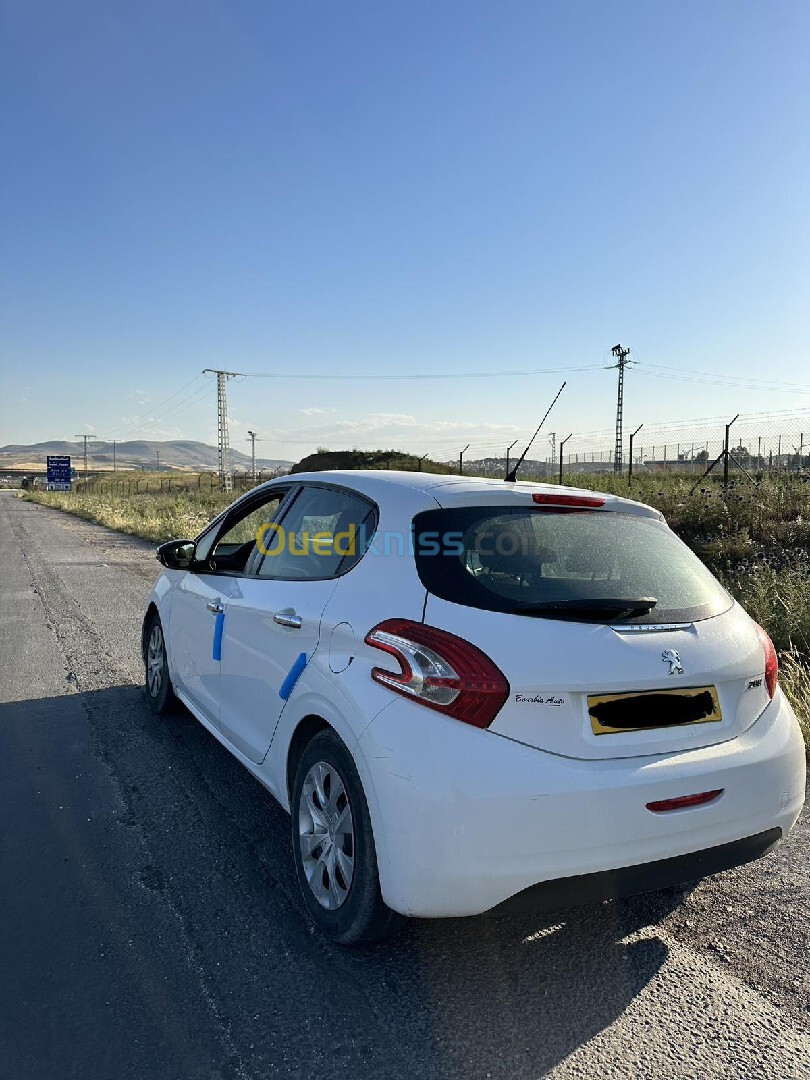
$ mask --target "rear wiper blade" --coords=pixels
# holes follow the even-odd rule
[[[535,614],[556,617],[575,617],[585,615],[609,615],[615,617],[621,615],[634,616],[646,614],[657,604],[657,598],[649,597],[634,597],[630,598],[587,598],[549,601],[520,605],[513,612],[517,614]]]

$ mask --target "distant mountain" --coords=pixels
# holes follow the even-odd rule
[[[218,448],[201,442],[176,440],[168,441],[135,440],[116,442],[115,455],[117,466],[123,469],[145,467],[154,471],[158,465],[161,470],[188,469],[197,470],[216,469],[218,465]],[[73,442],[52,440],[28,445],[12,444],[0,447],[0,468],[17,464],[35,465],[40,462],[44,468],[46,455],[70,455],[74,466],[79,466],[83,458],[83,446]],[[88,440],[88,464],[91,469],[112,467],[113,459],[113,443],[102,440]],[[250,468],[251,457],[231,447],[229,454],[231,466],[238,469]],[[256,458],[257,469],[277,469],[291,466],[293,462],[282,459]]]

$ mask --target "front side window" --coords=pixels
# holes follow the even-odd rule
[[[258,577],[282,579],[319,579],[330,578],[346,572],[359,561],[371,541],[376,521],[376,511],[370,503],[361,497],[341,490],[313,485],[302,488],[281,520],[263,531],[260,549],[263,556],[257,570]]]
[[[233,512],[217,527],[198,542],[196,560],[199,565],[209,571],[224,573],[243,573],[249,559],[256,548],[258,532],[275,518],[288,489],[277,489],[257,503],[253,501]]]
[[[612,511],[559,512],[526,508],[467,507],[432,511],[417,515],[414,524],[416,566],[425,588],[441,598],[474,607],[518,614],[608,622],[637,622],[692,621],[716,615],[729,608],[733,601],[697,557],[660,520]]]

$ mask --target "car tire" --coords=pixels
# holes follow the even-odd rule
[[[391,938],[401,927],[405,919],[385,904],[380,891],[375,844],[367,803],[355,764],[346,746],[331,728],[318,733],[305,748],[298,762],[292,790],[291,805],[293,858],[300,887],[310,917],[321,932],[340,945],[370,944]]]
[[[175,703],[175,699],[169,675],[168,663],[162,626],[159,616],[154,613],[144,635],[145,688],[147,701],[152,712],[161,715],[171,711]]]

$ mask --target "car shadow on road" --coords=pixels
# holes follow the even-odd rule
[[[129,870],[134,888],[148,888],[173,911],[206,990],[248,1077],[267,1075],[295,1055],[301,1063],[300,1076],[314,1075],[321,1066],[356,1078],[479,1076],[536,1079],[614,1023],[663,967],[669,950],[654,930],[634,938],[635,931],[662,922],[683,898],[672,892],[532,917],[481,917],[461,920],[409,921],[400,937],[382,948],[349,950],[332,946],[308,925],[291,863],[289,817],[237,761],[184,710],[166,719],[152,716],[138,687],[121,686],[78,695],[87,724],[75,737],[86,739],[97,762],[111,774],[119,797],[109,810],[122,828],[136,832],[143,855]]]

